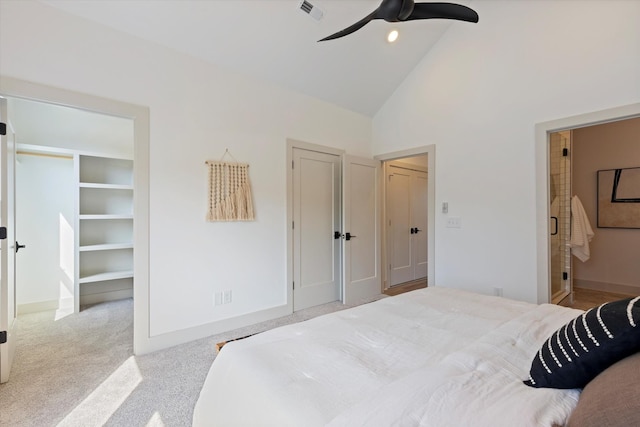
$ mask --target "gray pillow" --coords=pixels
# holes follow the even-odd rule
[[[636,353],[614,364],[602,372],[585,387],[580,397],[577,405],[569,420],[568,427],[621,427],[640,426],[640,353]]]

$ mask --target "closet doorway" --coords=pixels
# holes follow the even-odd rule
[[[133,297],[133,137],[133,124],[132,120],[47,103],[9,97],[9,109],[17,137],[16,197],[17,235],[27,247],[17,267],[16,290],[18,313],[26,314],[40,311],[55,310],[57,319],[80,310],[81,305]]]
[[[148,107],[131,104],[101,97],[48,86],[4,76],[0,82],[0,96],[9,99],[16,99],[32,101],[37,104],[57,106],[65,106],[72,110],[89,112],[108,117],[130,120],[133,125],[133,157],[136,161],[132,172],[133,188],[135,195],[133,202],[133,210],[135,217],[133,224],[133,242],[135,246],[133,265],[135,280],[133,307],[133,340],[134,354],[143,354],[156,348],[150,335],[149,318],[149,212],[150,208],[149,191],[149,166],[150,116]],[[26,142],[19,133],[15,135],[18,144]],[[8,119],[12,122],[12,112],[8,111]],[[56,139],[53,134],[49,134],[51,140]],[[15,337],[8,340],[15,342]]]
[[[401,285],[427,285],[427,268],[428,264],[427,253],[428,230],[427,225],[428,214],[427,209],[428,183],[427,156],[423,155],[385,162],[385,208],[386,250],[388,262],[387,281],[389,287]]]
[[[383,292],[389,295],[428,286],[435,286],[435,145],[429,145],[375,156],[383,163],[383,241],[382,248]]]

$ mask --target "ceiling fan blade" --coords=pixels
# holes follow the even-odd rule
[[[477,23],[479,19],[478,15],[474,10],[462,5],[450,3],[416,3],[412,13],[406,20],[431,19],[451,19]]]
[[[318,41],[323,41],[336,39],[345,36],[354,32],[358,30],[371,21],[371,20],[376,19],[376,14],[378,11],[377,9],[364,18],[352,25],[338,32],[324,38]]]

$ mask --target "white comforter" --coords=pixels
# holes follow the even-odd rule
[[[214,361],[195,408],[193,426],[418,426],[451,427],[543,426],[564,425],[579,396],[578,390],[533,389],[523,384],[536,351],[550,334],[582,311],[546,304],[538,305],[442,288],[427,288],[265,332],[249,338],[227,344]]]

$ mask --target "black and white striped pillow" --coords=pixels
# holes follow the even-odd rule
[[[607,303],[591,309],[565,325],[550,336],[542,346],[532,362],[529,379],[523,382],[527,385],[538,388],[558,388],[563,389],[582,388],[591,380],[606,368],[628,356],[640,351],[640,296]]]

